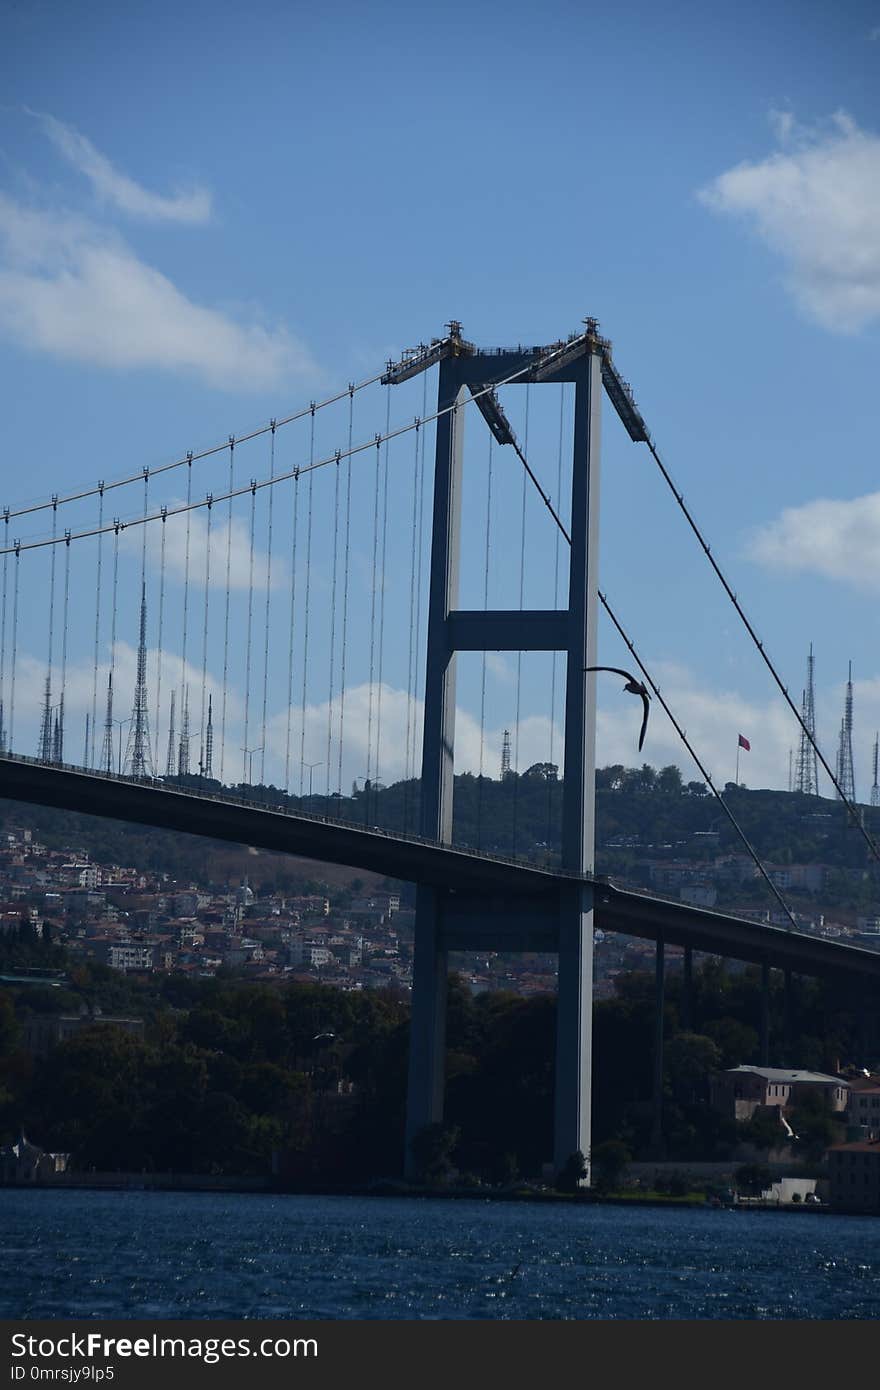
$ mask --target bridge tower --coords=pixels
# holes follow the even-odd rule
[[[422,780],[422,834],[446,844],[452,841],[456,660],[458,651],[561,651],[566,657],[562,866],[570,872],[587,875],[593,871],[595,776],[595,675],[584,671],[596,663],[600,410],[605,371],[631,401],[610,362],[610,344],[598,337],[596,321],[588,319],[586,332],[553,346],[479,351],[463,340],[458,323],[449,324],[449,337],[390,368],[383,381],[394,384],[439,360],[439,380],[426,667]],[[569,382],[575,385],[569,607],[560,611],[464,611],[458,605],[465,403],[470,392],[500,444],[516,442],[490,386],[515,376],[516,384]],[[424,1126],[443,1121],[447,962],[449,949],[549,950],[558,952],[558,1010],[553,1164],[557,1171],[576,1150],[590,1156],[593,911],[592,883],[549,890],[538,902],[482,900],[448,889],[419,886],[417,894],[407,1121],[407,1168],[413,1172],[411,1141]]]

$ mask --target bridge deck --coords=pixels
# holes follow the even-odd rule
[[[367,826],[269,808],[223,796],[200,793],[0,755],[0,797],[190,833],[372,871],[397,879],[423,883],[446,891],[448,908],[447,944],[451,949],[553,950],[560,892],[595,885],[595,923],[601,929],[683,946],[802,973],[834,976],[873,990],[880,987],[880,952],[678,903],[617,886],[603,878],[583,877]]]

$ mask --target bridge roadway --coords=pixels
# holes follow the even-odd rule
[[[13,800],[173,830],[371,871],[396,879],[424,884],[443,890],[445,946],[460,950],[556,950],[555,922],[561,893],[592,885],[595,892],[595,926],[602,929],[805,974],[836,977],[844,984],[880,989],[880,952],[678,903],[619,887],[601,876],[581,876],[402,834],[303,813],[269,808],[233,797],[167,787],[162,781],[145,782],[17,757],[0,756],[0,796]]]

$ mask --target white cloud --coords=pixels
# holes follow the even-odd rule
[[[260,390],[280,387],[294,377],[312,376],[313,368],[306,350],[282,328],[268,328],[258,323],[239,323],[223,312],[193,303],[161,272],[142,261],[118,235],[72,214],[26,207],[0,193],[0,332],[27,348],[116,369],[152,368],[190,374],[215,387],[239,390]]]
[[[750,221],[764,241],[781,255],[786,265],[788,286],[801,308],[829,330],[853,333],[880,317],[880,136],[861,129],[848,114],[839,111],[823,129],[798,127],[790,113],[773,113],[778,141],[783,148],[758,162],[745,162],[717,177],[697,194],[703,203],[717,212],[738,215]]]
[[[817,499],[798,507],[785,509],[778,518],[759,529],[749,543],[748,551],[750,558],[770,568],[782,571],[811,573],[851,584],[860,589],[876,593],[880,588],[880,492],[848,500]]]
[[[152,193],[115,167],[88,139],[74,128],[45,113],[29,112],[38,120],[46,134],[65,159],[79,172],[88,178],[100,199],[133,216],[155,221],[173,221],[187,223],[207,222],[211,214],[211,197],[209,191],[198,188],[178,192],[172,197]]]

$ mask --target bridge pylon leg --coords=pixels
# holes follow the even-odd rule
[[[442,908],[437,891],[421,885],[417,891],[417,910],[418,930],[415,937],[410,1043],[410,1057],[407,1098],[405,1171],[408,1177],[414,1177],[416,1166],[411,1146],[413,1138],[425,1126],[442,1122],[444,1105],[447,985],[448,974],[447,952],[442,943]]]

